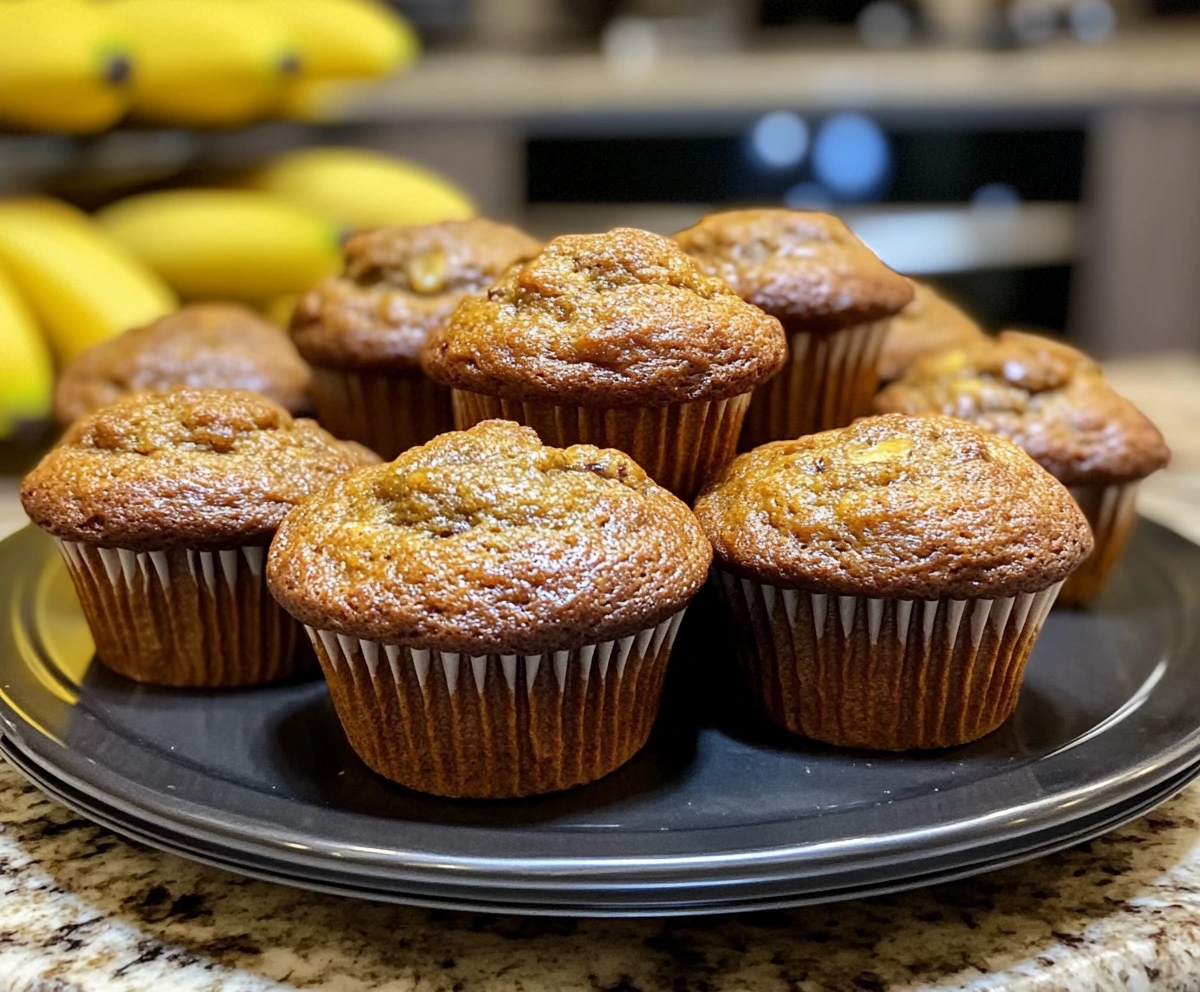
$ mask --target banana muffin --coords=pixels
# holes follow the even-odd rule
[[[848,427],[763,446],[734,460],[697,500],[696,514],[714,548],[718,585],[738,628],[743,669],[771,719],[794,733],[839,745],[894,750],[950,746],[976,739],[998,727],[1015,708],[1026,659],[1060,585],[1092,550],[1088,523],[1066,489],[1012,442],[973,424],[947,417],[911,417],[895,414],[861,419]]]
[[[89,348],[66,366],[55,389],[54,416],[64,427],[83,415],[111,403],[128,394],[186,388],[242,389],[258,392],[296,414],[307,411],[310,372],[283,330],[243,306],[230,303],[197,303]]]
[[[652,481],[625,453],[583,444],[564,449],[543,446],[533,430],[505,421],[488,421],[409,450],[392,463],[348,474],[286,518],[270,549],[267,572],[270,589],[283,607],[308,627],[346,735],[356,751],[376,772],[412,788],[446,796],[506,797],[548,792],[595,780],[627,761],[644,744],[656,715],[669,653],[685,608],[704,581],[712,552],[688,506]]]
[[[533,259],[512,266],[484,297],[464,299],[443,330],[432,336],[424,362],[429,376],[454,389],[455,416],[460,429],[486,419],[505,418],[534,427],[545,442],[563,446],[582,442],[619,448],[630,455],[660,484],[686,499],[733,454],[751,391],[783,365],[786,345],[778,321],[745,303],[721,280],[710,277],[671,240],[639,229],[619,228],[603,234],[562,236],[553,240]]]
[[[1096,542],[1094,554],[1067,582],[1058,599],[1063,605],[1080,605],[1097,596],[1122,554],[1136,519],[1136,489],[1139,481],[1168,464],[1170,452],[1157,428],[1132,404],[1106,383],[1100,367],[1084,354],[1064,344],[1030,334],[1006,330],[994,340],[920,359],[902,378],[881,392],[875,402],[879,412],[951,415],[974,422],[1014,441],[1070,489],[1089,520]]]
[[[520,230],[481,218],[424,225],[383,227],[354,235],[346,244],[343,274],[325,279],[299,300],[290,327],[299,352],[314,368],[313,394],[320,423],[336,435],[362,442],[387,459],[454,427],[449,391],[425,378],[419,362],[429,334],[442,325],[462,298],[482,294],[511,263],[535,255],[541,244]]]
[[[746,300],[780,320],[787,335],[790,359],[785,369],[757,391],[747,413],[741,448],[843,425],[870,411],[871,398],[878,386],[877,364],[890,319],[912,301],[914,292],[911,281],[889,269],[837,218],[824,213],[762,208],[711,214],[673,237],[710,275],[723,279]]]
[[[78,419],[21,485],[22,504],[35,524],[55,537],[74,583],[102,662],[130,679],[167,685],[202,687],[239,686],[275,680],[291,674],[312,654],[296,650],[303,637],[297,625],[271,600],[263,576],[266,549],[286,512],[341,474],[379,459],[357,444],[338,441],[309,420],[294,420],[285,409],[252,392],[217,390],[135,394]]]
[[[878,364],[879,379],[883,384],[896,380],[921,357],[949,349],[974,345],[986,340],[986,333],[972,318],[926,283],[914,280],[914,300],[889,322]]]

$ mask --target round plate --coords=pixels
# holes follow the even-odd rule
[[[580,915],[577,905],[556,906],[546,902],[517,906],[508,892],[500,904],[490,901],[486,892],[474,896],[458,890],[450,901],[371,887],[369,881],[352,882],[335,873],[307,870],[211,845],[203,841],[129,819],[122,812],[79,793],[27,759],[17,747],[0,736],[0,755],[42,790],[80,814],[131,839],[186,858],[267,881],[339,895],[420,905],[425,907],[490,912],[518,912],[530,915]],[[1096,815],[1038,835],[1036,843],[1026,835],[1012,851],[1002,843],[979,849],[988,853],[984,860],[938,865],[936,860],[910,863],[908,873],[891,880],[879,878],[859,884],[778,899],[766,897],[711,906],[676,904],[654,915],[692,915],[705,912],[745,912],[824,903],[884,894],[951,881],[979,873],[994,871],[1031,858],[1047,855],[1101,835],[1147,813],[1182,790],[1200,774],[1200,764],[1194,764],[1142,794]],[[610,904],[589,915],[610,916],[643,915],[637,911]]]
[[[1038,853],[1099,824],[1102,830],[1188,774],[1200,756],[1200,550],[1167,530],[1143,522],[1104,602],[1090,612],[1054,611],[1036,647],[1017,712],[1003,728],[978,743],[946,751],[895,755],[838,750],[786,737],[767,728],[737,692],[722,615],[705,600],[695,605],[677,643],[664,711],[648,747],[624,769],[593,785],[554,796],[507,802],[458,802],[429,798],[392,785],[369,772],[349,751],[320,681],[236,692],[187,692],[134,685],[91,661],[91,641],[51,541],[29,529],[0,544],[0,598],[9,608],[0,628],[0,721],[26,763],[159,846],[189,846],[200,857],[287,880],[380,898],[525,911],[641,913],[696,912],[813,901],[898,887],[929,876],[982,870]]]

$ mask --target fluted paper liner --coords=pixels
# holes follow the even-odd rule
[[[905,600],[815,594],[765,585],[717,569],[719,591],[731,610],[739,632],[739,655],[745,675],[772,720],[793,733],[837,745],[889,750],[944,747],[976,740],[1000,726],[1015,708],[1027,658],[1060,587],[998,599]]]
[[[1089,485],[1070,487],[1070,492],[1085,514],[1093,533],[1095,543],[1092,553],[1066,581],[1059,595],[1058,604],[1066,606],[1084,605],[1096,597],[1101,591],[1110,573],[1123,554],[1136,520],[1136,499],[1138,482],[1109,485]]]
[[[266,548],[248,547],[214,552],[178,549],[140,553],[61,540],[57,542],[74,584],[101,661],[118,674],[142,682],[181,687],[237,687],[273,681],[291,675],[300,668],[314,666],[299,624],[284,612],[270,596],[263,573]]]
[[[721,400],[673,404],[661,407],[613,408],[556,405],[550,402],[510,400],[455,389],[453,395],[456,426],[462,431],[486,419],[506,419],[534,428],[544,443],[561,448],[580,443],[615,448],[631,456],[658,484],[690,502],[705,482],[736,455],[737,440],[751,395],[747,393]]]
[[[655,627],[622,638],[580,648],[533,655],[471,655],[403,647],[307,628],[324,670],[336,711],[352,747],[367,765],[385,777],[419,791],[453,797],[503,798],[540,794],[595,781],[629,760],[646,742],[658,710],[668,658],[683,615],[683,610]]]
[[[888,321],[875,321],[826,334],[792,331],[788,336],[789,358],[784,368],[771,379],[756,389],[745,419],[740,445],[741,450],[748,450],[769,441],[790,439],[828,429],[846,426],[859,417],[872,413],[872,399],[878,388],[878,360],[888,329]]]
[[[370,448],[386,460],[391,460],[407,449],[425,443],[440,434],[454,429],[449,389],[430,380],[418,372],[377,373],[316,367],[313,371],[311,391],[318,420],[324,428],[339,438],[356,441]]]

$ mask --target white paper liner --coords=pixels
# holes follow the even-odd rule
[[[384,373],[314,367],[311,390],[318,421],[335,436],[364,444],[389,461],[409,448],[426,442],[438,435],[454,428],[449,389],[430,380],[417,371]]]
[[[789,357],[786,365],[775,377],[756,389],[745,422],[740,447],[746,450],[770,441],[788,439],[849,424],[858,417],[872,413],[872,399],[878,387],[877,365],[889,327],[889,321],[881,320],[825,334],[792,331],[788,337]]]
[[[639,408],[604,408],[554,404],[549,402],[510,400],[454,389],[453,401],[456,426],[461,430],[487,419],[506,419],[534,428],[544,444],[561,447],[582,443],[615,448],[629,454],[657,483],[689,501],[709,478],[735,456],[741,427],[752,396],[748,393],[724,399]]]
[[[1014,709],[1028,652],[1059,592],[1059,584],[1039,592],[994,599],[907,600],[814,594],[762,584],[716,569],[719,590],[739,626],[742,667],[771,718],[794,733],[837,744],[894,750],[947,746],[975,739],[998,727]]]
[[[1131,482],[1109,485],[1087,485],[1070,487],[1070,492],[1085,514],[1092,530],[1095,543],[1092,553],[1065,582],[1058,602],[1065,606],[1086,604],[1100,593],[1110,573],[1122,556],[1136,521],[1136,499],[1140,480]]]
[[[572,650],[529,655],[503,654],[473,655],[397,646],[306,627],[326,674],[334,704],[353,749],[378,773],[412,788],[441,795],[495,797],[533,795],[596,780],[630,759],[645,743],[656,716],[668,660],[684,611],[655,626],[633,635]]]
[[[146,552],[96,547],[85,543],[56,540],[74,584],[102,661],[120,674],[135,680],[175,686],[212,687],[257,684],[291,675],[303,661],[312,662],[306,649],[298,655],[299,627],[270,597],[263,574],[266,547],[249,547],[211,552],[186,549]]]

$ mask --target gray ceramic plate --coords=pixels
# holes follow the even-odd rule
[[[0,598],[10,609],[0,628],[0,713],[4,731],[28,763],[127,826],[250,870],[255,864],[297,881],[375,897],[531,911],[632,912],[701,911],[829,898],[840,892],[875,891],[1036,854],[1094,824],[1107,825],[1189,775],[1200,754],[1200,550],[1168,531],[1143,522],[1109,593],[1091,612],[1054,612],[1034,653],[1018,712],[1002,730],[973,745],[931,754],[881,755],[836,750],[771,733],[734,691],[721,614],[700,602],[680,637],[664,712],[651,743],[632,763],[600,783],[560,795],[505,803],[453,802],[420,796],[377,779],[350,754],[319,681],[242,692],[196,693],[136,687],[92,663],[87,632],[50,541],[28,530],[0,544]]]
[[[486,891],[476,894],[455,889],[450,899],[441,898],[436,890],[427,895],[371,887],[369,881],[350,881],[335,871],[299,870],[295,866],[246,855],[137,821],[78,792],[28,760],[13,744],[0,736],[0,755],[49,795],[88,818],[131,839],[186,858],[267,881],[339,895],[449,909],[489,912],[516,912],[528,915],[583,915],[579,905],[550,903],[518,904],[507,891],[495,903]],[[859,884],[779,898],[763,895],[743,901],[722,901],[711,905],[677,903],[653,910],[654,916],[756,911],[861,898],[947,882],[1050,854],[1103,834],[1150,811],[1192,782],[1200,771],[1200,764],[1191,766],[1145,793],[1101,813],[1038,836],[1036,843],[1024,835],[1015,846],[999,843],[978,851],[985,859],[966,863],[959,858],[939,865],[938,859],[908,866],[908,873],[897,879],[872,878]],[[607,903],[587,911],[587,915],[614,916],[647,915],[645,906]]]

